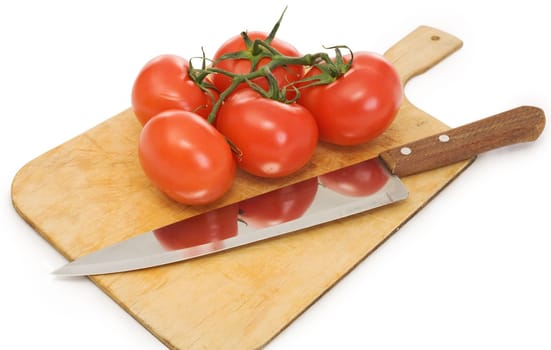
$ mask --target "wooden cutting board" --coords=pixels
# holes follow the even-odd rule
[[[263,346],[402,225],[463,170],[470,162],[463,163],[403,179],[411,194],[407,200],[384,208],[227,252],[186,262],[138,271],[92,277],[92,281],[170,349],[251,349]],[[69,260],[146,231],[221,206],[373,157],[385,149],[448,129],[443,123],[414,106],[405,98],[396,120],[381,137],[365,145],[350,147],[338,147],[320,144],[310,164],[296,175],[276,180],[259,179],[240,172],[231,191],[216,203],[203,207],[187,207],[170,201],[149,184],[142,172],[137,159],[137,143],[140,127],[130,108],[29,162],[15,176],[12,186],[12,199],[15,209],[31,226]],[[396,67],[404,84],[412,77],[428,69],[461,47],[462,42],[454,36],[431,27],[420,26],[390,48],[385,55]]]

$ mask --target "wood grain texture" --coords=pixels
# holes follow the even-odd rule
[[[177,264],[126,273],[96,276],[91,280],[168,347],[174,349],[254,349],[264,345],[409,219],[468,165],[468,161],[404,179],[411,196],[401,203],[267,241],[211,256]],[[382,136],[367,144],[354,147],[342,147],[320,144],[310,164],[297,174],[283,179],[260,179],[239,172],[233,189],[218,202],[205,207],[187,207],[172,202],[150,185],[139,167],[136,152],[140,126],[130,110],[126,110],[29,162],[16,175],[12,184],[12,202],[18,213],[61,253],[70,260],[145,231],[314,176],[371,158],[384,150],[448,129],[446,125],[417,108],[405,99],[393,124]],[[396,67],[404,84],[412,77],[428,69],[461,47],[461,41],[453,36],[433,28],[421,26],[390,48],[385,55]]]
[[[478,121],[437,134],[382,152],[380,156],[385,162],[392,173],[402,177],[433,169],[471,158],[481,153],[509,145],[536,140],[543,131],[545,124],[545,114],[540,108],[529,106],[521,106]]]

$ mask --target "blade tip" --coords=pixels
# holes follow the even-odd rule
[[[72,268],[68,265],[65,265],[50,272],[50,274],[55,276],[62,277],[73,277],[86,276],[86,274],[79,273]]]

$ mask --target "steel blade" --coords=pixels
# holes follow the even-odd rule
[[[161,228],[134,237],[79,258],[53,272],[57,275],[68,276],[80,276],[113,273],[148,268],[186,260],[234,248],[325,223],[389,204],[407,198],[408,192],[398,177],[391,175],[379,159],[375,158],[289,186]]]

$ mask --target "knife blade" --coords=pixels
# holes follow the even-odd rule
[[[142,234],[81,257],[55,270],[53,274],[61,276],[86,276],[122,272],[153,267],[187,260],[239,247],[333,221],[406,199],[409,193],[399,177],[408,176],[470,159],[481,153],[504,146],[536,140],[544,129],[546,117],[541,109],[531,106],[521,106],[472,123],[415,141],[383,152],[377,157],[251,198],[186,219]]]

